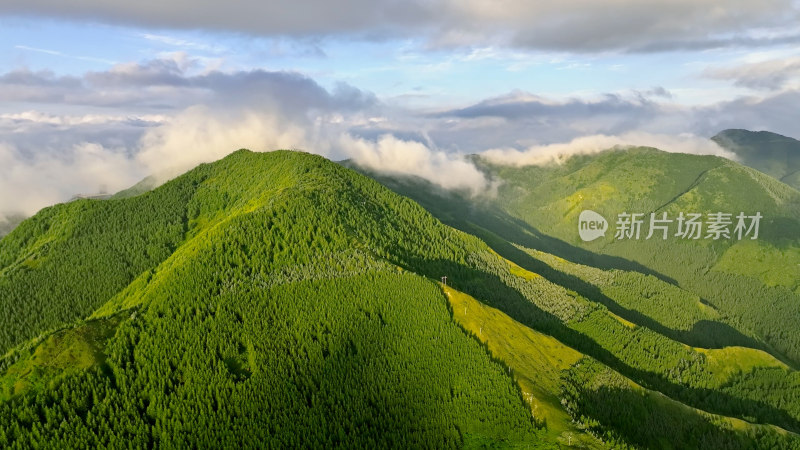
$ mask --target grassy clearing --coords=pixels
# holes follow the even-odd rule
[[[749,240],[742,240],[731,246],[721,257],[713,269],[717,271],[733,273],[749,276],[759,279],[767,286],[783,286],[796,292],[800,292],[800,283],[798,275],[800,271],[800,248],[794,245],[787,245],[783,248],[767,243]],[[741,264],[745,260],[748,264]]]
[[[529,271],[508,260],[505,261],[509,263],[510,267],[509,269],[512,274],[523,278],[529,281],[534,279],[540,277],[540,275]]]
[[[723,385],[738,373],[744,373],[749,372],[756,368],[780,368],[789,370],[788,366],[771,355],[763,351],[744,347],[726,347],[721,349],[709,349],[695,348],[696,351],[705,354],[709,369],[718,383],[718,385]]]
[[[25,353],[0,376],[0,400],[6,400],[32,389],[37,389],[45,386],[64,373],[77,370],[82,370],[103,363],[105,359],[104,349],[106,340],[112,336],[122,319],[121,314],[101,320],[92,320],[75,327],[54,332],[33,348]]]
[[[608,314],[615,319],[621,323],[625,326],[631,329],[635,328],[636,324],[633,323],[609,311],[608,310]]]
[[[505,258],[492,249],[490,248],[490,252],[502,260],[509,265],[509,272],[514,275],[523,278],[528,281],[541,277],[541,275],[527,270],[521,267],[515,263]]]
[[[580,359],[582,354],[568,347],[551,337],[524,326],[498,310],[485,305],[468,295],[443,285],[444,291],[452,308],[454,318],[459,324],[485,344],[490,352],[509,367],[536,419],[545,421],[548,432],[555,440],[567,442],[566,436],[571,435],[573,445],[581,444],[592,447],[601,446],[597,440],[572,425],[570,417],[561,405],[558,397],[560,373]]]

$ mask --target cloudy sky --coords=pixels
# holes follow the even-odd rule
[[[510,0],[313,1],[211,0],[3,0],[0,4],[0,218],[11,213],[27,214],[80,193],[115,192],[150,174],[169,176],[242,147],[260,150],[299,148],[336,159],[351,158],[376,168],[417,174],[444,186],[482,191],[489,182],[460,156],[479,152],[511,164],[537,163],[570,151],[593,151],[618,144],[654,145],[672,151],[724,154],[707,139],[725,128],[769,130],[800,139],[800,0],[728,0],[568,0],[557,2]]]

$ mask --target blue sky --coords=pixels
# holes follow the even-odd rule
[[[744,1],[624,0],[568,0],[554,4],[516,0],[413,1],[271,2],[248,0],[176,2],[75,0],[9,0],[0,5],[0,214],[29,213],[77,193],[120,189],[151,173],[174,174],[242,147],[264,150],[296,147],[335,159],[354,158],[377,169],[421,175],[443,185],[481,190],[491,184],[460,157],[470,152],[502,156],[503,161],[536,161],[539,155],[591,151],[617,143],[660,146],[666,150],[725,155],[707,139],[725,128],[767,129],[797,138],[797,103],[800,99],[800,8],[795,0]]]
[[[0,41],[7,45],[0,57],[0,64],[5,70],[24,67],[34,71],[50,70],[62,75],[80,76],[88,71],[104,71],[116,64],[149,60],[176,52],[183,52],[219,70],[235,71],[258,68],[270,71],[296,71],[312,77],[322,85],[330,88],[338,82],[346,82],[375,93],[384,100],[431,107],[460,105],[517,90],[522,90],[553,98],[597,95],[612,92],[647,91],[659,86],[668,89],[678,103],[692,104],[699,101],[722,100],[747,93],[728,81],[710,80],[703,73],[706,68],[742,60],[753,54],[750,49],[711,49],[698,52],[676,51],[631,54],[614,52],[580,53],[474,45],[462,48],[428,49],[423,39],[411,37],[381,41],[356,40],[338,37],[297,39],[278,36],[255,36],[232,32],[157,29],[11,15],[0,20]],[[791,55],[796,46],[790,44],[769,49],[779,54]]]

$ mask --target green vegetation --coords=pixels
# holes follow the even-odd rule
[[[712,138],[720,146],[734,153],[743,164],[765,173],[795,188],[800,190],[800,141],[774,133],[763,131],[755,132],[739,129],[729,129],[721,132]]]
[[[46,209],[3,240],[2,299],[29,298],[9,322],[41,303],[63,313],[48,320],[25,322],[9,342],[21,341],[21,335],[44,337],[16,347],[2,361],[6,401],[0,403],[0,445],[12,448],[98,446],[295,446],[306,442],[322,446],[387,447],[513,445],[544,444],[519,389],[499,362],[452,321],[443,295],[435,282],[400,268],[422,263],[429,272],[463,260],[480,248],[481,242],[441,225],[417,205],[382,188],[378,184],[319,157],[289,151],[263,155],[240,151],[217,163],[201,166],[153,191],[129,199],[75,202]],[[45,275],[57,296],[33,295],[29,279],[43,284]],[[51,334],[46,330],[70,319],[78,323]],[[137,218],[143,229],[114,225]],[[174,248],[164,245],[151,252],[150,245],[167,241]],[[92,279],[109,278],[101,290]],[[168,223],[167,233],[148,235]],[[91,267],[92,278],[76,277]],[[113,264],[113,257],[136,265]],[[79,318],[91,315],[94,319],[81,323]]]
[[[800,303],[788,284],[764,285],[765,277],[796,282],[777,257],[765,257],[758,278],[746,275],[752,266],[734,256],[727,267],[713,265],[733,242],[684,242],[677,240],[579,242],[576,230],[578,213],[585,208],[599,211],[614,222],[610,211],[685,211],[749,210],[756,204],[768,220],[762,223],[760,239],[754,242],[763,249],[778,246],[791,254],[788,243],[797,242],[799,193],[763,175],[720,158],[673,154],[645,148],[574,157],[557,166],[498,167],[476,159],[488,175],[503,182],[495,198],[475,198],[440,190],[421,180],[370,174],[395,191],[415,199],[444,222],[481,238],[502,256],[541,278],[504,281],[543,311],[557,317],[564,326],[531,318],[524,303],[509,297],[498,303],[476,296],[524,324],[544,332],[639,384],[699,410],[758,423],[767,423],[800,432],[797,373],[791,368],[797,364],[798,344],[796,305]],[[739,355],[753,360],[720,362],[720,353],[702,348],[745,347]],[[774,357],[752,358],[765,352]]]
[[[0,240],[0,309],[8,312],[0,318],[0,351],[5,351],[50,329],[61,327],[87,316],[143,272],[154,268],[171,254],[184,239],[187,229],[187,205],[192,187],[192,181],[171,184],[156,192],[124,202],[80,200],[47,208],[18,226],[11,234]]]
[[[652,149],[643,148],[571,158],[559,166],[503,167],[480,162],[491,175],[505,181],[494,202],[508,215],[524,223],[519,227],[530,234],[548,237],[521,239],[505,236],[511,242],[605,269],[616,268],[650,274],[676,285],[700,298],[719,313],[716,321],[766,345],[778,357],[800,363],[800,315],[795,313],[800,297],[797,292],[797,272],[787,263],[797,259],[800,245],[800,192],[756,171],[718,157],[670,154]],[[758,240],[746,243],[735,240],[710,240],[688,241],[677,239],[612,240],[615,215],[622,212],[667,212],[673,219],[681,212],[709,213],[719,211],[753,213],[758,210],[763,216]],[[610,223],[609,238],[582,244],[575,230],[577,215],[586,208],[605,214]],[[771,308],[761,308],[753,299],[770,299]],[[742,341],[728,341],[713,345],[742,345]]]
[[[710,370],[715,376],[717,385],[722,386],[731,382],[735,375],[751,372],[759,368],[770,368],[789,369],[786,365],[765,352],[757,350],[741,347],[728,347],[721,349],[695,349],[705,354]]]
[[[113,335],[122,318],[117,316],[106,319],[89,321],[68,329],[61,330],[51,334],[35,345],[19,348],[3,359],[4,366],[13,360],[17,361],[6,368],[0,380],[0,400],[6,400],[24,393],[31,389],[38,390],[45,388],[45,384],[51,384],[65,374],[73,373],[96,366],[103,370],[108,370],[105,360],[104,350],[106,341]]]
[[[561,404],[558,394],[561,373],[580,359],[582,355],[553,338],[526,327],[498,310],[485,305],[468,295],[448,287],[444,287],[455,320],[476,338],[485,344],[490,352],[508,366],[510,372],[519,385],[533,417],[538,423],[545,424],[550,438],[563,444],[568,444],[567,435],[572,434],[573,442],[594,447],[601,445],[595,438],[584,433],[572,424],[572,419]]]
[[[798,273],[800,269],[800,246],[790,244],[780,247],[767,243],[758,243],[751,240],[734,243],[722,256],[711,269],[723,273],[736,273],[759,280],[768,287],[783,286],[800,295],[800,277]],[[744,260],[747,264],[741,264]]]
[[[64,376],[49,389],[0,405],[5,445],[25,447],[42,443],[57,447],[120,445],[129,439],[137,445],[192,446],[293,446],[303,442],[364,447],[435,445],[439,447],[458,445],[477,440],[515,442],[536,439],[535,429],[515,387],[488,354],[453,325],[436,285],[413,275],[376,272],[343,279],[293,282],[266,289],[254,285],[205,301],[172,300],[154,293],[159,307],[150,308],[125,321],[107,346],[109,374],[97,368]],[[184,281],[180,292],[200,292],[196,282]],[[70,433],[62,434],[63,421],[69,424]]]
[[[800,448],[797,436],[775,427],[749,424],[742,421],[709,414],[686,407],[663,396],[640,387],[607,368],[588,358],[584,358],[562,373],[562,394],[565,406],[578,421],[580,425],[613,446],[621,447],[670,448]]]
[[[81,200],[43,210],[0,241],[0,306],[8,311],[0,341],[5,355],[0,361],[0,445],[12,447],[137,446],[194,447],[269,446],[440,447],[605,445],[753,447],[763,439],[777,446],[796,446],[800,423],[800,375],[794,370],[797,334],[789,329],[800,318],[778,316],[792,306],[794,289],[772,267],[778,257],[765,257],[756,277],[722,257],[729,245],[670,243],[576,243],[574,220],[581,209],[635,208],[719,207],[745,191],[764,205],[763,214],[789,222],[797,220],[798,192],[719,158],[665,154],[649,148],[573,158],[559,166],[521,168],[481,167],[506,180],[495,199],[476,199],[435,190],[419,180],[376,178],[420,205],[343,166],[298,151],[257,154],[241,150],[213,164],[205,164],[155,189],[137,189],[104,201]],[[783,250],[796,238],[785,225],[764,227],[765,242]],[[760,294],[772,299],[775,309],[748,316],[743,312]],[[631,410],[613,417],[604,402]],[[668,259],[670,270],[652,263],[653,254]],[[676,433],[654,425],[667,416]],[[633,423],[650,428],[644,433],[632,431]],[[447,275],[445,293],[437,281]],[[707,183],[722,189],[713,196]]]

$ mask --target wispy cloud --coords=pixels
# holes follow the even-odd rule
[[[43,49],[21,45],[16,45],[15,48],[25,50],[41,53],[53,55],[58,56],[66,56],[66,55],[60,52],[51,50]]]
[[[800,87],[800,56],[793,56],[729,66],[707,68],[704,72],[705,76],[716,79],[729,80],[738,86],[759,90],[769,90],[773,91],[793,87]]]
[[[115,61],[102,58],[98,58],[89,56],[81,56],[71,55],[63,52],[52,50],[39,48],[23,45],[15,45],[16,49],[40,53],[71,59],[94,62],[98,62],[106,64],[116,64]]]
[[[157,42],[163,44],[188,50],[197,50],[215,53],[221,53],[227,51],[226,47],[219,45],[215,45],[166,35],[147,33],[139,33],[139,36],[149,41]]]

